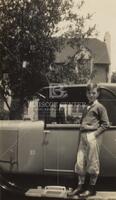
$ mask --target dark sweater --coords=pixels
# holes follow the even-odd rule
[[[80,130],[85,131],[91,130],[92,131],[96,131],[97,135],[101,134],[101,133],[109,127],[109,121],[108,117],[107,112],[104,106],[96,100],[91,106],[87,106],[84,110],[81,121],[81,127],[86,127]]]

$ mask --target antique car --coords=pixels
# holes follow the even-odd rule
[[[79,126],[80,128],[80,121],[82,114],[83,110],[87,103],[86,92],[86,85],[80,85],[61,85],[46,87],[41,89],[38,94],[39,99],[38,102],[38,120],[14,120],[0,121],[0,157],[1,183],[1,189],[11,190],[13,189],[17,191],[18,186],[10,182],[6,183],[4,177],[6,178],[8,174],[12,174],[12,177],[18,175],[28,176],[33,175],[40,175],[41,177],[45,177],[49,175],[49,177],[53,176],[53,175],[57,177],[56,182],[59,186],[59,177],[70,177],[75,175],[74,168],[77,154],[80,135]],[[110,122],[110,127],[103,134],[99,136],[100,156],[101,168],[101,172],[100,176],[105,176],[116,177],[116,84],[106,83],[99,83],[100,89],[99,101],[106,107],[108,114]],[[39,178],[37,183],[39,186],[43,186]],[[51,184],[47,179],[46,184]]]

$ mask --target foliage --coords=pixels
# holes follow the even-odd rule
[[[69,82],[74,79],[76,80],[77,78],[73,68],[74,68],[71,62],[66,66],[61,69],[56,73],[51,73],[49,66],[54,66],[55,54],[56,50],[61,52],[60,46],[63,47],[64,43],[63,41],[59,44],[57,37],[68,38],[73,38],[75,39],[69,42],[72,47],[75,43],[79,51],[79,49],[83,42],[84,38],[91,36],[95,29],[95,26],[86,28],[86,21],[90,21],[91,15],[89,14],[86,16],[80,15],[80,11],[84,3],[84,0],[77,0],[76,10],[74,13],[74,4],[73,0],[0,0],[0,70],[0,78],[1,82],[0,87],[3,93],[11,91],[12,98],[20,99],[19,105],[22,106],[25,98],[27,99],[32,98],[35,93],[42,87],[48,84],[50,81],[63,82],[64,77]],[[64,32],[62,32],[60,28],[62,23],[67,24],[67,28],[63,28]],[[7,81],[3,75],[6,71],[8,74]],[[66,76],[68,73],[71,74],[71,78]],[[61,81],[61,73],[63,76]]]
[[[2,92],[8,89],[12,90],[12,98],[20,98],[20,103],[19,101],[20,106],[19,110],[21,111],[25,98],[29,99],[33,96],[35,92],[39,90],[42,86],[48,85],[48,81],[45,75],[48,70],[50,64],[53,63],[54,59],[55,39],[53,42],[51,36],[53,32],[55,26],[58,22],[60,18],[60,11],[59,11],[61,4],[61,0],[17,0],[0,0],[0,70],[0,75],[1,83],[0,85]],[[7,82],[4,78],[3,74],[7,71],[8,75]]]
[[[77,49],[76,53],[71,57],[67,59],[66,63],[56,64],[52,65],[52,70],[48,72],[48,77],[50,81],[50,82],[65,83],[71,84],[72,83],[85,83],[94,76],[94,72],[90,70],[91,66],[91,59],[90,55],[89,58],[85,60],[85,55],[84,53],[80,54],[80,52],[83,52],[83,49],[86,39],[93,36],[93,35],[97,35],[96,30],[96,25],[90,26],[89,27],[89,23],[93,15],[88,13],[84,15],[82,11],[85,2],[84,0],[76,1],[75,5],[73,0],[69,0],[71,1],[65,1],[65,4],[67,8],[63,14],[61,16],[61,21],[58,25],[58,30],[59,30],[56,35],[62,37],[58,39],[59,47],[59,53],[62,53],[62,48],[64,48],[69,45],[70,47],[75,48]],[[76,59],[76,55],[77,56],[80,55],[79,59]]]
[[[9,76],[9,81],[7,81],[8,86],[12,91],[14,96],[18,97],[23,96],[28,96],[33,95],[34,92],[42,86],[47,84],[47,81],[44,76],[47,69],[50,64],[54,60],[54,56],[52,52],[54,51],[54,46],[53,41],[49,38],[51,38],[51,34],[55,24],[59,21],[59,13],[58,8],[60,4],[59,0],[53,1],[55,0],[48,0],[44,1],[40,0],[11,0],[3,1],[5,0],[0,0],[0,23],[1,21],[0,30],[0,58],[1,78],[5,70]],[[23,62],[26,61],[26,68],[23,68]]]
[[[52,67],[50,72],[48,74],[50,81],[50,82],[57,83],[74,84],[84,84],[91,80],[95,77],[96,72],[97,71],[93,69],[92,56],[90,52],[89,51],[85,51],[87,49],[85,49],[83,53],[83,48],[80,46],[79,50],[71,57],[67,60],[69,61],[65,63],[57,64],[55,63]]]

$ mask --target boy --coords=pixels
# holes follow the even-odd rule
[[[78,173],[78,187],[73,192],[69,194],[69,196],[78,195],[81,197],[86,197],[97,194],[96,193],[95,188],[95,186],[99,173],[100,166],[99,159],[98,138],[100,134],[106,130],[109,126],[109,122],[107,112],[104,106],[100,103],[99,103],[97,99],[99,95],[99,87],[95,84],[92,83],[87,86],[86,94],[88,99],[88,104],[86,108],[84,110],[81,121],[80,130],[80,135],[81,133],[79,147],[77,154],[77,161],[75,167],[75,172]],[[89,173],[90,177],[90,181],[88,189],[86,190],[82,189],[85,182],[86,173]]]

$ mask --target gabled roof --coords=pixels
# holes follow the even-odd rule
[[[94,63],[97,64],[110,64],[110,59],[107,48],[106,43],[95,38],[90,38],[92,39],[87,39],[85,42],[85,47],[89,49],[92,53],[94,59]]]
[[[89,39],[85,39],[84,45],[91,53],[93,57],[93,62],[96,64],[108,64],[109,66],[110,62],[110,56],[109,56],[107,48],[106,43],[99,40],[95,38],[91,38]],[[68,44],[66,42],[67,46],[66,44],[60,52],[56,52],[56,63],[63,63],[67,61],[68,57],[70,57],[74,56],[77,51],[77,49],[75,45],[73,48]],[[60,46],[60,43],[59,44]]]

